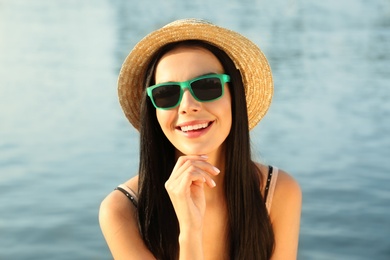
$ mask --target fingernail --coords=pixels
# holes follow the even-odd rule
[[[214,171],[218,173],[220,173],[220,171],[217,167],[213,166]]]
[[[209,158],[208,157],[207,155],[201,155],[199,156],[205,159]]]
[[[213,180],[211,180],[213,188],[214,186],[215,188],[216,184],[214,180]]]

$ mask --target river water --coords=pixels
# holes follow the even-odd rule
[[[333,0],[325,1],[295,0],[188,1],[68,0],[0,0],[0,259],[111,259],[98,225],[97,214],[100,201],[117,185],[135,174],[138,162],[138,134],[125,119],[117,101],[116,82],[122,61],[134,44],[149,32],[175,19],[187,17],[204,18],[242,33],[260,46],[270,61],[275,81],[275,94],[270,111],[261,123],[251,132],[253,147],[258,159],[286,170],[298,180],[303,190],[303,204],[299,251],[299,259],[341,259],[345,260],[390,259],[390,101],[390,2],[386,0]]]

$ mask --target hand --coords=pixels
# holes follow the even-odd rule
[[[202,156],[194,155],[192,156],[182,156],[178,159],[169,179],[165,184],[165,187],[170,197],[178,219],[181,233],[187,231],[201,231],[203,226],[203,218],[205,213],[206,205],[204,190],[204,185],[206,184],[211,188],[215,187],[215,181],[211,178],[219,173],[218,169],[206,161],[208,156]]]

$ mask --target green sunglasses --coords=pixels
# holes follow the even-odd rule
[[[153,104],[157,108],[166,110],[171,109],[176,107],[180,104],[185,89],[189,89],[190,93],[197,101],[202,102],[208,102],[216,100],[222,97],[224,93],[224,87],[225,83],[230,82],[230,76],[225,74],[208,74],[187,81],[181,82],[168,82],[154,85],[147,88],[147,94],[150,98]]]

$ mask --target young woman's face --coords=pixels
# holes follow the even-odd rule
[[[215,155],[221,150],[221,147],[230,131],[232,122],[231,107],[231,97],[228,85],[225,83],[224,95],[219,99],[209,102],[198,102],[186,88],[181,101],[177,107],[167,110],[156,109],[157,119],[165,135],[181,154],[190,155],[204,155],[202,154]],[[224,73],[223,67],[217,58],[209,51],[203,48],[189,47],[179,47],[165,54],[159,61],[156,66],[155,79],[156,84],[167,82],[177,82],[186,81],[204,75],[212,73],[219,74]]]

